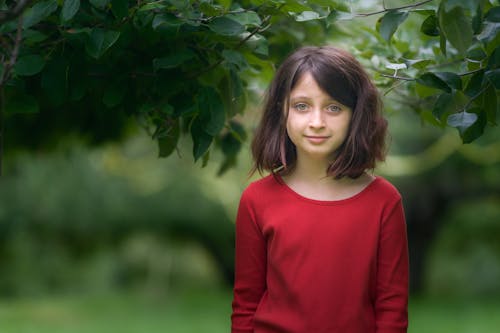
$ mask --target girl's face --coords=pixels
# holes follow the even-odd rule
[[[311,74],[307,71],[298,81],[290,94],[288,115],[286,124],[287,132],[289,137],[296,147],[297,155],[297,159],[308,159],[319,160],[327,164],[331,162],[335,151],[339,148],[346,138],[352,114],[352,110],[348,107],[343,105],[334,99],[320,88]]]

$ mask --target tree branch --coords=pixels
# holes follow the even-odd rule
[[[267,24],[272,16],[268,15],[264,19],[259,27],[257,27],[234,47],[234,50],[238,50],[241,47],[251,38],[256,34],[267,29],[268,28]],[[205,69],[191,76],[187,79],[191,79],[196,77],[204,73],[208,72],[221,64],[224,60],[224,58],[220,58],[219,60],[205,68]]]
[[[464,107],[462,112],[465,112],[470,106],[474,101],[475,100],[482,94],[490,87],[491,83],[487,83],[480,91],[470,98],[470,99]]]
[[[0,87],[2,87],[5,82],[6,82],[9,75],[17,60],[17,58],[22,38],[22,32],[23,18],[19,16],[17,30],[15,42],[12,51],[9,63],[5,64],[4,70],[1,77],[0,78]]]
[[[383,74],[382,72],[380,75],[384,77],[400,80],[407,81],[415,81],[415,79],[413,78],[404,77],[395,75]]]
[[[31,4],[35,0],[19,0],[16,5],[12,8],[8,10],[2,11],[0,11],[0,25],[4,23],[12,20],[16,18],[20,15],[21,15],[25,8]]]
[[[409,5],[398,7],[390,8],[386,8],[384,2],[384,9],[379,11],[367,13],[358,13],[354,14],[354,17],[365,17],[384,13],[393,10],[398,10],[411,8],[415,8],[430,2],[434,0],[426,0],[410,5]]]
[[[474,74],[481,71],[485,69],[486,68],[480,68],[478,69],[462,73],[459,73],[458,76],[465,76],[469,75]]]

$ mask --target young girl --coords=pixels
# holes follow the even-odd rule
[[[236,264],[232,320],[232,333],[402,333],[407,331],[408,257],[405,219],[400,194],[387,180],[366,172],[375,168],[375,160],[383,160],[387,124],[381,113],[381,106],[377,92],[363,68],[349,53],[333,47],[304,47],[291,54],[280,67],[268,90],[262,119],[252,144],[255,171],[271,171],[270,175],[251,184],[242,194],[236,222]]]

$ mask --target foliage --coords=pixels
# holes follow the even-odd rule
[[[500,294],[500,245],[497,238],[500,233],[500,196],[494,196],[480,199],[476,198],[455,204],[449,211],[445,218],[449,221],[440,231],[432,249],[428,263],[426,289],[435,296],[442,297],[458,296],[472,298],[497,298]]]
[[[0,296],[30,295],[50,291],[101,289],[105,287],[130,287],[138,283],[158,292],[193,279],[189,276],[211,275],[227,284],[232,283],[234,264],[233,249],[234,245],[233,226],[226,211],[215,198],[209,198],[186,168],[182,171],[183,177],[178,177],[182,166],[169,163],[167,175],[162,175],[163,183],[152,192],[144,193],[122,176],[110,173],[105,164],[111,157],[98,157],[81,151],[73,150],[65,155],[53,154],[18,160],[13,171],[3,177],[0,189],[0,259],[3,264],[0,268]],[[141,163],[142,171],[155,173]],[[200,252],[207,260],[202,263]],[[209,263],[213,269],[203,269]]]
[[[9,117],[5,130],[10,141],[34,147],[53,144],[65,133],[84,134],[92,144],[125,135],[129,116],[135,117],[158,143],[160,156],[165,157],[175,152],[180,135],[192,137],[194,159],[206,162],[213,147],[218,146],[225,155],[221,172],[233,165],[246,135],[238,116],[244,112],[253,82],[267,82],[272,74],[275,62],[280,61],[288,51],[302,44],[321,44],[339,34],[348,38],[361,57],[376,63],[375,69],[382,73],[377,82],[382,87],[391,87],[394,79],[412,82],[407,88],[413,106],[425,121],[441,127],[457,127],[464,142],[470,142],[482,135],[487,125],[496,125],[498,90],[500,86],[500,7],[485,0],[465,0],[425,1],[368,13],[357,12],[340,1],[314,0],[237,0],[189,0],[128,1],[124,0],[40,0],[29,7],[19,19],[0,20],[0,81],[2,114]],[[360,19],[377,14],[380,18],[372,27],[356,28]],[[0,10],[11,11],[6,1],[1,0]],[[405,24],[420,19],[419,26]],[[338,34],[345,25],[351,28]]]

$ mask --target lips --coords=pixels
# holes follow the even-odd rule
[[[313,143],[321,143],[325,141],[330,137],[328,136],[305,136],[307,140]]]

